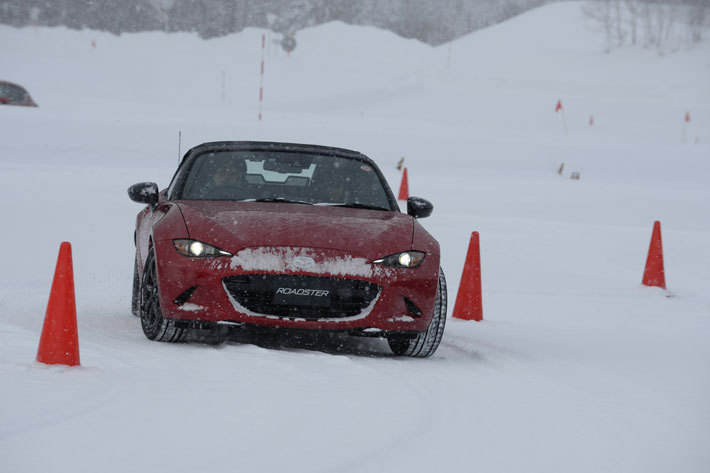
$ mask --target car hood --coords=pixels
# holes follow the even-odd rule
[[[327,206],[279,203],[194,201],[180,201],[179,206],[182,212],[190,238],[202,241],[234,254],[243,248],[254,247],[294,247],[327,249],[344,251],[356,256],[373,259],[412,249],[414,218],[404,213]]]

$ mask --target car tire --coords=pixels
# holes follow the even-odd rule
[[[140,310],[141,326],[146,337],[151,340],[176,343],[184,341],[187,337],[189,329],[177,327],[174,320],[167,319],[162,316],[158,286],[157,267],[155,261],[155,251],[151,250],[146,260],[143,275],[140,286]]]
[[[398,356],[405,356],[425,358],[434,354],[440,343],[445,327],[447,311],[447,289],[445,277],[443,271],[440,267],[437,291],[432,319],[427,330],[419,333],[413,337],[407,338],[400,335],[395,335],[387,337],[388,343],[393,353]]]
[[[131,310],[132,314],[137,317],[140,317],[140,277],[138,271],[138,265],[137,254],[134,263],[134,269],[132,289]]]

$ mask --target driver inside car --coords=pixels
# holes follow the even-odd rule
[[[243,198],[242,192],[247,184],[246,177],[246,164],[244,160],[240,159],[225,159],[216,161],[211,179],[206,182],[200,189],[200,195],[206,199],[238,199]]]
[[[350,177],[342,174],[344,170],[339,169],[341,163],[327,164],[321,164],[317,167],[313,177],[313,185],[314,193],[322,203],[346,203],[349,196],[348,187]]]
[[[317,193],[321,198],[323,202],[336,204],[343,203],[357,203],[378,206],[382,198],[387,199],[384,195],[378,195],[379,180],[374,171],[369,165],[357,162],[350,164],[344,164],[337,163],[334,168],[325,167],[321,164],[321,169],[317,170],[314,176],[314,183]]]

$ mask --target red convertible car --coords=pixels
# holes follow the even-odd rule
[[[160,192],[156,183],[138,183],[128,189],[131,200],[148,205],[138,214],[135,235],[136,250],[132,313],[140,317],[145,336],[152,340],[176,342],[185,340],[191,330],[222,330],[224,326],[242,325],[330,331],[342,331],[353,335],[385,337],[395,355],[426,357],[435,353],[444,331],[447,299],[445,279],[440,267],[439,243],[416,221],[431,214],[433,205],[422,198],[410,197],[406,214],[399,211],[397,202],[375,162],[358,152],[325,146],[266,142],[212,142],[196,146],[185,154],[168,188]]]

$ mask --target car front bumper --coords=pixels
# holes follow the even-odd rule
[[[427,329],[433,312],[439,271],[439,256],[430,254],[418,268],[394,268],[370,263],[365,259],[336,250],[286,247],[260,247],[243,249],[235,255],[210,258],[194,258],[182,256],[174,249],[172,241],[158,241],[155,245],[162,315],[167,318],[192,322],[217,322],[318,330],[363,330],[371,332],[422,331]]]

